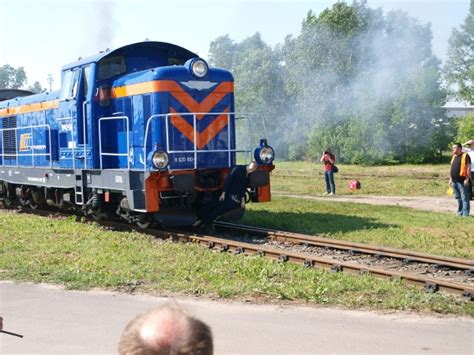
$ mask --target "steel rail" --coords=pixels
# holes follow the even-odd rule
[[[474,273],[474,260],[460,258],[440,256],[405,250],[387,247],[378,246],[341,240],[332,239],[296,233],[287,232],[224,222],[216,222],[215,225],[218,229],[235,230],[259,234],[270,239],[282,242],[286,241],[299,244],[304,244],[343,250],[356,253],[369,254],[379,256],[389,257],[406,261],[413,261],[437,265],[441,265],[456,269],[465,270]]]
[[[191,242],[205,246],[210,249],[215,249],[225,252],[229,252],[236,254],[264,256],[270,259],[285,262],[290,262],[302,265],[307,268],[320,267],[327,269],[331,272],[348,272],[354,274],[370,274],[379,277],[404,280],[408,283],[423,287],[426,291],[431,292],[442,291],[459,294],[471,299],[474,297],[474,287],[460,283],[455,283],[436,278],[419,276],[412,273],[393,271],[371,267],[356,263],[344,262],[336,261],[329,258],[314,256],[302,253],[284,251],[279,249],[263,247],[259,245],[197,234],[190,234],[177,231],[146,230],[145,233],[150,234],[163,239],[170,239],[180,242]]]
[[[467,284],[450,282],[445,280],[429,277],[425,277],[406,272],[394,271],[371,267],[356,263],[335,261],[329,258],[310,255],[302,253],[292,252],[274,248],[263,247],[259,245],[192,233],[186,233],[181,231],[173,230],[142,229],[136,226],[128,224],[106,220],[94,221],[102,226],[111,228],[122,231],[135,231],[162,239],[170,239],[176,242],[189,242],[204,246],[210,249],[250,256],[261,256],[281,262],[290,262],[302,265],[307,268],[319,267],[327,269],[331,272],[346,272],[354,274],[369,274],[377,277],[404,280],[408,283],[423,287],[428,292],[433,292],[442,291],[461,295],[472,301],[474,298],[474,287]],[[24,212],[31,213],[45,216],[52,213],[49,211],[34,210]],[[71,215],[55,212],[56,216],[61,215],[66,217]],[[255,229],[262,230],[260,227]],[[223,225],[219,221],[219,225]]]

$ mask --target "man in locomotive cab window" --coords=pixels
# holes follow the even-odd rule
[[[462,153],[462,145],[459,143],[454,143],[452,150],[453,155],[451,161],[451,167],[449,184],[453,189],[455,197],[458,202],[457,215],[467,217],[470,213],[470,203],[469,198],[471,162],[470,156],[466,153]]]
[[[225,180],[223,191],[219,197],[219,201],[204,208],[199,214],[197,219],[193,226],[202,226],[210,224],[218,217],[226,212],[236,208],[245,206],[245,193],[249,175],[258,169],[257,162],[253,161],[246,165],[241,165],[235,166]]]
[[[472,139],[462,144],[467,148],[463,148],[462,151],[468,154],[471,160],[471,165],[470,178],[471,176],[470,183],[470,200],[474,200],[474,139]]]

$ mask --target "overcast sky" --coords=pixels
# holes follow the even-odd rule
[[[0,65],[9,64],[15,67],[24,66],[30,84],[37,80],[45,87],[49,87],[46,79],[49,72],[54,76],[53,90],[60,87],[60,67],[75,60],[80,56],[86,57],[106,48],[112,48],[146,39],[173,43],[184,47],[206,58],[210,42],[221,35],[229,34],[232,39],[239,41],[257,32],[261,33],[263,40],[272,45],[283,42],[284,37],[289,34],[298,35],[302,20],[310,8],[317,14],[337,1],[243,0],[197,0],[191,1],[177,0],[173,1],[151,0],[94,1],[81,0],[0,0]],[[400,8],[423,23],[432,23],[434,53],[442,60],[446,58],[447,42],[453,28],[463,23],[469,8],[469,0],[437,0],[395,1],[373,0],[368,2],[370,7],[382,7],[385,12]]]

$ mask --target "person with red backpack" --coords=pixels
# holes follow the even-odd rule
[[[468,154],[462,152],[462,145],[459,143],[455,143],[452,148],[453,155],[451,161],[451,167],[449,184],[452,188],[455,196],[458,202],[458,206],[457,215],[467,217],[470,213],[470,195],[469,191],[470,187],[470,182],[471,160]]]

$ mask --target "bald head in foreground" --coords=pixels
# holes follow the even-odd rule
[[[119,344],[119,354],[124,355],[153,355],[176,354],[213,355],[213,342],[211,329],[203,322],[186,313],[174,304],[165,304],[138,316],[128,323],[122,334]]]

